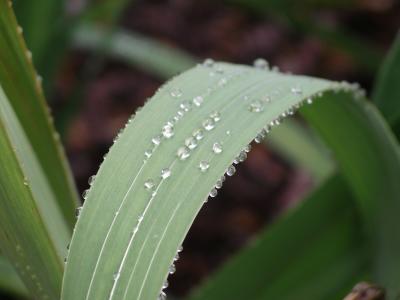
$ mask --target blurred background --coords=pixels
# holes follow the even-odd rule
[[[369,91],[380,64],[400,27],[400,1],[392,0],[229,0],[223,1],[201,0],[103,0],[33,1],[15,0],[14,6],[27,43],[33,54],[33,61],[41,76],[49,104],[52,109],[56,126],[60,133],[80,192],[88,188],[88,178],[95,173],[117,134],[134,112],[169,78],[207,58],[249,64],[260,56],[283,71],[359,83]],[[207,203],[198,216],[185,241],[181,258],[176,264],[177,272],[169,278],[170,285],[166,293],[170,296],[184,296],[248,242],[264,227],[286,209],[292,207],[315,186],[316,180],[310,170],[293,163],[292,158],[271,145],[255,144],[246,162],[239,166],[237,174],[226,182],[218,197]]]

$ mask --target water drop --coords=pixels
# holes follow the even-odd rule
[[[243,150],[243,152],[242,150],[237,158],[239,162],[242,162],[247,159],[247,152]]]
[[[197,96],[193,98],[193,103],[197,106],[202,106],[200,105],[204,102],[204,98],[201,96]]]
[[[146,158],[150,158],[152,155],[152,150],[148,149],[149,150],[146,150],[144,154]]]
[[[195,137],[190,137],[185,140],[185,144],[189,149],[193,149],[197,147],[197,141]]]
[[[30,185],[29,184],[29,182],[27,178],[25,177],[24,176],[23,184],[26,186]]]
[[[162,134],[165,138],[169,139],[170,138],[174,135],[174,128],[172,124],[168,122],[167,124],[163,126],[162,130]]]
[[[213,59],[209,58],[206,58],[203,63],[203,66],[208,67],[209,67],[209,68],[214,66],[215,63]]]
[[[180,110],[179,111],[178,109],[177,114],[179,117],[183,117],[185,112],[186,111]]]
[[[77,208],[76,207],[75,214],[76,218],[79,218],[80,214],[82,210],[82,206],[81,206]]]
[[[182,95],[183,94],[181,90],[177,88],[170,91],[170,96],[174,98],[180,98]]]
[[[84,199],[85,199],[85,201],[88,195],[89,191],[88,189],[86,190],[82,193],[83,200]]]
[[[165,179],[171,176],[171,170],[169,168],[165,168],[161,170],[161,176],[164,180]]]
[[[292,87],[291,90],[292,93],[297,95],[301,95],[302,93],[302,92],[301,88],[297,87]]]
[[[258,134],[257,135],[254,140],[256,143],[261,143],[262,141],[265,137],[265,135],[263,131],[262,131]]]
[[[213,129],[215,125],[215,123],[213,119],[209,118],[207,118],[207,119],[203,121],[202,126],[203,126],[205,130],[209,131]]]
[[[192,105],[191,102],[187,101],[185,101],[180,104],[180,108],[186,112],[188,112],[191,108]]]
[[[183,247],[184,246],[180,245],[177,250],[178,254],[179,253],[183,251]]]
[[[236,168],[232,165],[230,166],[229,166],[226,172],[227,175],[229,176],[233,176],[235,174],[236,170]]]
[[[88,180],[88,184],[91,185],[92,185],[94,181],[96,176],[94,175],[93,175],[89,177]]]
[[[230,130],[227,130],[226,133],[226,135],[230,135],[231,134]]]
[[[202,172],[206,172],[209,168],[210,167],[210,163],[207,161],[204,160],[199,163],[199,168]]]
[[[222,187],[223,183],[224,182],[220,179],[218,180],[217,181],[215,185],[215,188],[218,189],[220,189]]]
[[[256,100],[252,102],[249,106],[249,111],[252,112],[262,112],[264,108],[264,107],[262,102],[258,100]]]
[[[219,122],[221,120],[221,116],[219,112],[217,111],[215,111],[210,114],[210,118],[214,120],[215,122]]]
[[[22,34],[23,32],[23,28],[21,26],[17,26],[17,30],[19,34]]]
[[[221,78],[218,82],[218,86],[220,86],[221,87],[226,85],[227,83],[227,79],[225,78]]]
[[[253,63],[253,66],[258,69],[262,69],[264,70],[269,68],[269,64],[265,59],[261,58],[257,58]]]
[[[190,155],[190,149],[186,146],[182,147],[180,147],[177,151],[177,155],[180,160],[184,160],[188,158]]]
[[[223,149],[221,144],[217,142],[216,141],[213,145],[212,149],[214,153],[218,154],[222,152]]]
[[[120,276],[120,272],[117,272],[113,274],[113,280],[116,281],[118,280]]]
[[[161,142],[161,136],[157,136],[153,138],[152,139],[152,143],[155,145],[159,145]]]
[[[210,191],[209,196],[213,198],[216,197],[218,192],[216,188],[214,188]]]
[[[178,251],[175,256],[174,258],[174,262],[175,261],[179,260],[180,257],[179,252],[180,251]]]
[[[199,129],[197,129],[193,132],[192,136],[196,138],[196,140],[200,140],[204,137],[204,133],[203,130]]]
[[[164,289],[168,288],[169,284],[168,280],[165,280],[162,286],[162,289]]]
[[[251,151],[251,145],[249,145],[251,144],[247,145],[244,149],[245,152],[248,153]]]
[[[174,264],[172,264],[169,268],[169,274],[174,274],[176,272],[176,268]]]
[[[144,216],[142,213],[138,218],[138,223],[141,223],[143,221],[144,217]],[[138,226],[137,227],[138,229]]]
[[[313,103],[313,99],[311,98],[309,98],[306,100],[307,104],[312,104]]]
[[[167,298],[165,297],[167,297],[165,292],[161,291],[157,299],[158,300],[166,300]]]
[[[155,184],[153,180],[151,179],[149,179],[144,182],[144,187],[148,190],[152,190],[154,188]]]
[[[28,59],[28,60],[32,60],[32,52],[28,50],[26,50],[26,55]]]

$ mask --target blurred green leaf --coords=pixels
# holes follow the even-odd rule
[[[395,126],[399,124],[400,116],[400,44],[400,34],[398,34],[387,56],[382,65],[377,77],[372,96],[372,98],[378,107],[391,125]]]
[[[34,69],[31,62],[31,54],[26,48],[22,37],[18,32],[16,20],[11,8],[8,5],[8,1],[2,0],[0,4],[0,84],[15,114],[17,119],[30,143],[49,184],[54,194],[65,219],[69,224],[72,227],[75,222],[75,209],[78,199],[70,170],[57,134],[55,133],[48,107],[47,108],[41,87],[41,81]]]
[[[331,179],[296,208],[294,208],[265,230],[243,250],[226,264],[199,289],[192,296],[189,300],[258,299],[278,299],[309,300],[328,299],[335,300],[342,299],[356,281],[362,278],[367,267],[367,260],[365,254],[363,233],[360,229],[359,218],[350,192],[346,184],[339,176]]]
[[[0,254],[0,292],[6,292],[11,294],[20,295],[18,296],[26,297],[28,294],[26,289],[15,270],[8,260]]]

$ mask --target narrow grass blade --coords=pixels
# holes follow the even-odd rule
[[[74,212],[77,201],[77,195],[67,162],[57,135],[54,130],[50,116],[42,93],[40,77],[36,74],[32,65],[31,54],[26,48],[21,34],[18,29],[18,26],[9,1],[0,0],[0,83],[5,94],[34,151],[45,174],[65,218],[72,228],[74,221]]]
[[[5,94],[0,86],[0,163],[0,224],[0,246],[3,252],[11,261],[32,295],[39,299],[58,299],[60,290],[63,268],[63,258],[66,254],[66,246],[69,240],[70,234],[69,228],[56,201],[50,186],[37,158]]]
[[[0,255],[0,292],[5,292],[11,294],[18,295],[25,298],[28,294],[26,289],[24,285],[20,279],[14,268],[5,257]]]
[[[270,126],[278,124],[283,116],[290,115],[301,103],[326,91],[344,89],[352,93],[353,88],[347,84],[339,84],[324,80],[301,76],[292,76],[244,66],[206,61],[169,82],[145,105],[125,129],[103,163],[89,192],[73,237],[64,279],[62,299],[155,299],[160,291],[176,252],[195,216],[210,192],[212,196],[217,191],[212,188],[224,172],[231,176],[235,171],[231,164],[240,152],[238,160],[244,159],[246,146],[255,136],[258,141]],[[359,102],[348,100],[356,106]],[[88,266],[82,271],[81,264]]]
[[[399,84],[400,72],[400,34],[398,34],[391,49],[382,65],[375,84],[372,98],[373,100],[391,125],[398,125],[400,117],[400,88]]]
[[[363,247],[365,243],[360,225],[360,221],[350,191],[341,177],[336,176],[325,184],[310,197],[259,235],[257,239],[230,261],[218,272],[207,280],[206,284],[194,293],[190,300],[256,299],[322,299],[342,299],[367,266],[367,261]]]
[[[196,60],[189,55],[181,51],[169,47],[159,42],[141,35],[137,33],[125,31],[120,29],[110,34],[105,30],[98,26],[86,24],[81,24],[74,33],[74,37],[73,41],[76,47],[86,49],[95,50],[100,48],[105,45],[105,40],[108,36],[107,44],[104,50],[107,55],[123,60],[129,64],[132,64],[139,68],[162,78],[168,78],[192,67],[196,64]]]

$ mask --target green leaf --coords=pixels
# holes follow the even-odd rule
[[[31,54],[26,48],[22,36],[18,32],[16,20],[11,8],[8,4],[10,1],[0,0],[0,83],[4,92],[36,155],[40,165],[44,172],[65,218],[72,228],[74,221],[74,212],[78,197],[76,191],[66,158],[63,152],[58,136],[55,132],[53,126],[45,101],[40,84],[40,79],[36,74],[31,61]]]
[[[364,248],[365,242],[360,226],[360,221],[349,189],[341,177],[337,176],[331,179],[297,207],[293,209],[264,231],[249,245],[206,282],[190,299],[192,300],[213,299],[328,299],[334,300],[342,299],[352,286],[355,280],[360,278],[367,265]]]
[[[24,285],[21,281],[18,275],[13,267],[6,258],[0,255],[0,291],[22,296],[23,297],[27,296],[27,291]]]
[[[196,61],[193,57],[183,52],[165,45],[153,39],[148,38],[136,33],[120,29],[111,33],[98,26],[87,24],[81,24],[74,32],[73,41],[76,47],[85,49],[96,50],[100,49],[104,46],[104,52],[109,56],[120,59],[139,68],[162,78],[168,78],[177,74],[195,65]]]
[[[400,186],[398,182],[400,167],[400,156],[398,144],[388,126],[375,107],[367,102],[351,102],[348,96],[344,96],[338,101],[334,102],[335,95],[328,95],[326,101],[316,103],[314,112],[308,109],[302,110],[306,117],[314,126],[333,151],[337,160],[338,164],[357,197],[357,202],[365,221],[365,228],[369,235],[369,246],[374,262],[374,279],[388,288],[391,298],[398,287],[398,283],[400,279],[400,236],[392,229],[398,226],[398,214],[400,210]]]
[[[49,298],[54,299],[58,298],[60,290],[63,268],[63,258],[66,254],[66,248],[70,235],[69,229],[38,160],[5,94],[0,85],[0,166],[0,226],[0,246],[2,251],[11,261],[32,295],[39,299]]]
[[[399,103],[400,99],[400,88],[399,84],[400,72],[400,35],[399,33],[382,65],[377,77],[372,98],[378,107],[391,125],[398,125],[400,117],[400,107]]]
[[[284,115],[291,114],[293,109],[303,101],[322,92],[343,88],[352,91],[352,86],[303,76],[291,76],[248,67],[221,63],[213,65],[200,65],[168,82],[143,108],[125,129],[102,165],[88,195],[72,239],[63,286],[62,299],[123,299],[127,297],[135,299],[153,299],[157,296],[178,248],[198,211],[212,188],[224,172],[232,173],[234,169],[230,165],[235,158],[264,127]],[[191,137],[194,131],[202,127],[205,136],[197,142],[197,147],[191,150],[184,148],[185,140]],[[158,141],[158,136],[169,120],[174,126],[174,134],[171,138],[169,128],[165,127],[165,137]],[[214,143],[221,143],[223,150],[220,154],[212,151]],[[202,95],[204,103],[198,107],[191,100]],[[349,100],[354,107],[360,106],[359,101]],[[169,168],[172,174],[167,178],[165,168]],[[187,140],[188,145],[194,148],[193,141]],[[343,101],[339,101],[337,106],[341,107]],[[339,93],[337,99],[345,94]],[[145,160],[145,154],[151,157]],[[83,263],[87,267],[82,270]]]

